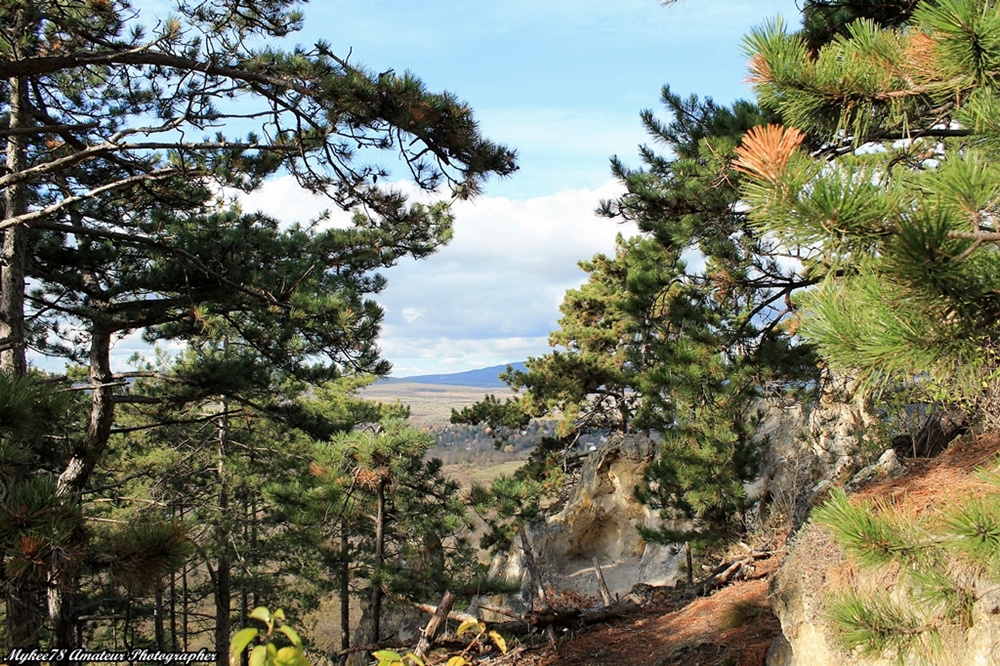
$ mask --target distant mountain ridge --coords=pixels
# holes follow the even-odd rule
[[[527,368],[523,362],[513,362],[513,363],[494,366],[462,372],[449,374],[438,374],[414,376],[397,378],[393,377],[383,380],[392,383],[399,383],[403,382],[423,384],[488,388],[502,388],[507,386],[497,377],[500,373],[505,371],[508,365],[514,369],[523,371]]]

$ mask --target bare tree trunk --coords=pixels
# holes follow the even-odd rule
[[[610,606],[614,600],[607,585],[602,569],[600,565],[599,558],[595,556],[593,559],[594,566],[599,585],[599,589],[602,600],[603,606]]]
[[[529,610],[535,610],[535,604],[536,600],[544,608],[548,607],[547,599],[539,571],[538,571],[530,543],[528,539],[527,532],[523,524],[519,527],[519,534],[525,559],[525,562],[531,581],[528,587],[529,598],[527,600]]]

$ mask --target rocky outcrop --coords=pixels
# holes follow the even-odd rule
[[[654,528],[661,524],[656,512],[637,501],[633,490],[641,483],[643,471],[656,453],[657,446],[650,438],[638,435],[615,437],[586,460],[579,480],[561,511],[545,520],[534,523],[526,531],[530,546],[538,565],[543,587],[556,591],[571,591],[584,595],[597,595],[598,585],[593,566],[594,557],[599,561],[611,593],[624,595],[636,584],[670,585],[680,578],[683,555],[668,547],[644,541],[639,534],[639,526]],[[508,553],[495,557],[491,567],[491,576],[522,584],[522,599],[527,597],[527,586],[532,584],[525,570],[523,545],[518,537]]]
[[[827,605],[833,592],[850,590],[865,597],[875,592],[891,591],[895,603],[903,607],[911,603],[909,586],[898,584],[899,569],[875,571],[858,569],[858,565],[847,558],[825,528],[810,523],[800,533],[772,584],[772,606],[781,623],[783,637],[777,641],[768,657],[767,666],[893,666],[903,663],[932,663],[938,666],[984,666],[1000,664],[1000,605],[994,596],[981,593],[992,585],[984,581],[978,585],[980,597],[973,605],[969,630],[954,622],[941,622],[939,628],[940,648],[920,655],[915,651],[899,660],[890,654],[880,658],[863,655],[859,651],[845,652],[837,643],[835,629],[829,617]]]
[[[683,576],[681,549],[645,542],[639,534],[639,526],[655,528],[661,524],[657,512],[634,500],[634,488],[641,483],[643,470],[657,452],[657,446],[649,437],[631,435],[613,439],[587,459],[580,479],[561,512],[531,525],[527,531],[529,543],[538,563],[543,586],[556,590],[571,590],[588,596],[598,592],[593,560],[598,558],[612,593],[624,594],[636,584],[672,585]],[[756,435],[764,448],[761,477],[747,487],[748,495],[770,511],[792,518],[796,525],[803,523],[823,480],[842,476],[854,463],[856,453],[863,445],[875,420],[863,401],[854,397],[851,382],[827,378],[818,403],[808,408],[799,402],[768,400],[759,404],[761,418]],[[526,575],[522,545],[519,537],[508,552],[493,559],[490,575],[522,584],[522,599],[531,583]],[[674,530],[685,527],[680,524],[667,526]]]
[[[763,447],[761,476],[747,487],[748,497],[759,500],[768,513],[780,515],[797,527],[804,523],[813,504],[825,495],[826,481],[845,477],[856,467],[859,452],[866,448],[880,421],[865,400],[856,395],[853,381],[829,376],[824,379],[818,402],[810,405],[791,400],[775,399],[761,400],[757,410],[761,417],[755,436]]]

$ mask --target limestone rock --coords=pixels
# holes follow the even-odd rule
[[[864,468],[855,474],[845,486],[845,492],[854,492],[870,482],[898,477],[905,473],[906,467],[900,460],[894,448],[888,448],[876,462]]]
[[[902,663],[932,663],[936,666],[986,666],[1000,663],[1000,602],[985,594],[973,605],[971,629],[965,629],[956,623],[942,625],[940,629],[941,650],[928,661],[911,654],[901,662],[889,654],[881,658],[865,657],[857,652],[845,652],[837,645],[834,628],[828,617],[826,605],[830,593],[848,588],[865,597],[875,591],[889,591],[901,605],[906,603],[907,586],[893,586],[891,577],[868,573],[861,575],[836,544],[828,530],[811,523],[801,530],[772,585],[772,606],[780,622],[788,648],[776,647],[767,662],[768,666],[890,666]]]
[[[863,448],[878,420],[867,402],[855,394],[853,381],[828,375],[824,380],[818,404],[807,405],[794,401],[778,399],[761,400],[757,407],[761,420],[754,435],[763,447],[761,476],[747,486],[748,498],[758,500],[768,513],[788,517],[796,528],[804,523],[819,497],[817,484],[826,479],[840,478],[854,466],[857,454]]]
[[[792,666],[793,655],[790,644],[783,634],[779,634],[772,643],[766,655],[766,666]]]
[[[603,447],[591,454],[585,463],[580,478],[562,510],[544,521],[533,523],[526,531],[545,587],[556,591],[571,590],[584,595],[597,595],[598,586],[592,560],[597,557],[611,593],[625,596],[635,583],[671,585],[682,576],[683,554],[676,549],[643,541],[638,530],[639,526],[654,528],[660,524],[656,512],[635,500],[634,490],[642,481],[643,471],[656,453],[657,445],[648,437],[637,435],[614,437]],[[526,597],[526,587],[531,584],[525,571],[523,548],[518,537],[509,552],[495,558],[491,565],[490,575],[522,583],[522,597]]]

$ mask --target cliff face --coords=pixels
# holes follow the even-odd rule
[[[764,446],[760,478],[747,487],[749,497],[761,500],[769,512],[780,514],[791,521],[796,528],[805,521],[816,495],[824,491],[822,482],[845,476],[855,464],[858,453],[864,446],[877,419],[872,413],[867,403],[854,395],[851,384],[842,379],[827,379],[820,394],[818,403],[808,408],[797,401],[763,400],[758,408],[763,416],[755,434]]]

